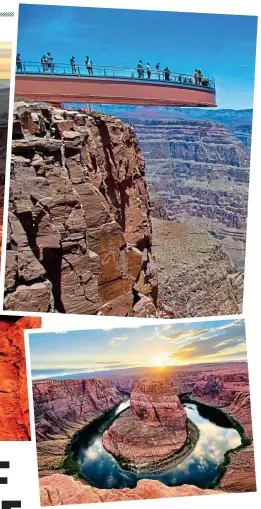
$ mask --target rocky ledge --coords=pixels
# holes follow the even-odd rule
[[[178,397],[173,391],[172,385],[164,380],[139,380],[131,393],[131,407],[120,415],[103,435],[103,444],[106,450],[112,454],[125,468],[137,472],[150,472],[163,470],[171,465],[178,465],[191,451],[191,435],[197,431],[188,425],[186,413]]]
[[[35,382],[33,385],[33,390],[38,459],[38,467],[40,476],[53,472],[53,470],[58,469],[65,454],[66,448],[73,436],[76,432],[103,415],[108,411],[112,409],[122,401],[123,395],[117,390],[115,386],[110,380],[94,379],[73,379],[66,380]]]
[[[41,327],[41,318],[24,317],[19,319],[14,323],[6,317],[1,316],[0,321],[0,371],[1,375],[0,380],[0,441],[23,441],[30,440],[30,424],[26,372],[25,354],[24,347],[24,329],[38,328]]]
[[[78,481],[76,481],[71,477],[60,474],[54,474],[40,479],[40,488],[41,506],[58,506],[72,504],[77,504],[120,501],[149,499],[170,498],[176,497],[195,496],[218,494],[224,493],[224,491],[218,490],[204,490],[192,485],[184,485],[177,487],[168,487],[156,480],[139,480],[136,488],[132,489],[128,488],[118,489],[99,489],[91,486],[85,485]]]

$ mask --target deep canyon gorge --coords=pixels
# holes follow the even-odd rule
[[[38,461],[42,505],[53,505],[148,498],[155,498],[216,493],[256,491],[249,388],[247,366],[244,362],[194,365],[157,370],[153,368],[124,369],[121,375],[108,374],[107,378],[95,378],[37,381],[33,385]],[[212,461],[215,456],[217,461],[212,482],[199,485],[193,469],[198,462],[210,471],[208,461]],[[106,454],[109,458],[110,470],[119,463],[117,477],[114,470],[110,471],[116,484],[104,485]],[[191,419],[195,427],[199,426],[199,435],[191,437],[189,451],[184,449]],[[215,429],[221,430],[225,449],[217,455],[221,442],[213,442]],[[175,457],[182,452],[186,451],[180,463],[175,463]],[[168,459],[165,468],[161,469],[162,458]],[[190,467],[190,477],[185,477],[189,468],[184,469],[183,464]],[[90,440],[99,428],[101,434]],[[168,472],[177,473],[168,477]],[[159,461],[157,472],[157,457]]]
[[[47,105],[20,102],[15,104],[14,115],[5,290],[5,309],[10,310],[169,318],[239,313],[242,307],[243,285],[243,271],[241,267],[244,248],[249,154],[240,141],[213,122],[193,121],[134,125],[135,129],[113,116],[93,112],[61,110]]]

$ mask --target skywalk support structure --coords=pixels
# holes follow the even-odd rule
[[[206,84],[195,84],[194,79],[191,75],[171,73],[168,81],[163,72],[152,71],[149,79],[145,72],[143,78],[136,77],[134,69],[126,68],[97,66],[92,68],[93,74],[89,75],[85,66],[77,66],[73,74],[70,67],[57,63],[53,69],[42,71],[38,64],[38,69],[33,68],[34,64],[24,64],[23,71],[16,74],[15,95],[27,99],[46,102],[58,105],[65,102],[70,103],[122,104],[139,105],[172,106],[216,107],[216,93],[214,81],[208,79]]]

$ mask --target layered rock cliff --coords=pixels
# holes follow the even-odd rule
[[[133,129],[112,117],[59,110],[47,105],[16,103],[14,113],[8,241],[7,252],[5,309],[63,312],[67,313],[133,315],[135,305],[144,297],[148,298],[154,313],[157,300],[157,280],[151,250],[151,229],[147,188],[144,176],[144,160]]]
[[[50,381],[37,382],[33,383],[33,391],[38,457],[38,465],[40,476],[49,473],[54,469],[58,468],[65,454],[65,450],[72,437],[77,431],[96,419],[119,404],[123,397],[110,380],[94,379],[72,379],[68,380]]]
[[[0,441],[25,441],[30,440],[30,429],[29,408],[27,386],[24,341],[24,329],[38,328],[41,327],[41,319],[34,317],[27,317],[19,318],[14,322],[12,318],[1,316],[0,321],[0,421]]]
[[[131,122],[138,136],[145,158],[148,183],[152,183],[155,191],[164,202],[169,219],[174,219],[195,224],[215,232],[227,254],[241,266],[244,262],[247,209],[250,154],[246,146],[222,125],[215,122],[204,120],[180,120],[135,120]]]
[[[6,155],[7,137],[8,124],[7,121],[0,119],[0,183],[1,187],[4,183],[5,177]],[[1,200],[1,204],[3,203],[2,201],[3,197],[2,192],[0,196]]]
[[[167,380],[155,380],[139,380],[135,385],[131,393],[131,407],[120,415],[103,435],[103,444],[106,450],[119,459],[124,468],[137,472],[158,472],[167,468],[171,465],[178,465],[191,451],[188,435],[188,425],[186,413],[178,397],[173,391],[173,387]]]

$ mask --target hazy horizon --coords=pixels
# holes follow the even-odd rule
[[[142,366],[131,368],[120,368],[111,370],[109,369],[101,371],[93,371],[87,372],[83,370],[82,372],[78,371],[76,373],[72,372],[66,372],[65,370],[61,370],[60,369],[61,373],[55,372],[54,374],[52,370],[32,370],[32,378],[33,382],[43,381],[48,380],[83,379],[96,378],[103,378],[106,374],[106,379],[115,378],[115,376],[121,376],[121,372],[125,372],[123,376],[128,376],[128,371],[131,374],[129,375],[137,373],[137,370],[141,371],[145,370],[149,372],[153,370],[157,375],[161,375],[166,374],[166,370],[178,368],[178,370],[183,368],[187,368],[205,365],[211,365],[238,364],[242,363],[247,365],[247,359],[244,360],[235,360],[225,361],[209,362],[205,362],[175,366],[162,366],[154,367]],[[40,372],[38,375],[38,371]]]
[[[5,42],[0,41],[0,86],[1,84],[5,85],[7,81],[8,83],[8,88],[9,86],[10,80],[11,66],[12,44],[12,42],[4,41]]]

